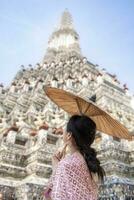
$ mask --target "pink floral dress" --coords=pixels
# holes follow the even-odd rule
[[[51,193],[50,195],[52,200],[97,200],[97,197],[98,187],[94,180],[92,179],[90,174],[86,163],[83,157],[79,152],[76,152],[71,155],[67,155],[64,159],[59,162],[58,166],[52,176],[50,180],[51,189]]]

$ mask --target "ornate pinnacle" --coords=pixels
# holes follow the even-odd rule
[[[73,24],[72,21],[73,23],[72,17],[68,10],[66,9],[63,13],[61,18],[60,27],[62,29],[67,28],[71,28],[72,29],[73,28]]]

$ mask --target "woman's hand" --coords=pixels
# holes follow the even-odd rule
[[[65,156],[65,152],[67,145],[68,144],[65,144],[62,150],[63,151],[58,151],[53,155],[52,160],[52,165],[53,169],[56,168],[60,160]]]
[[[58,151],[53,155],[52,160],[52,168],[55,169],[56,168],[58,164],[61,159],[61,155],[60,151]]]

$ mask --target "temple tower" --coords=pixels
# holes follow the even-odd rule
[[[63,13],[61,17],[60,23],[56,30],[54,31],[50,37],[48,42],[48,46],[47,51],[44,58],[44,62],[46,60],[53,61],[58,60],[62,58],[62,59],[73,56],[77,56],[76,55],[81,57],[81,52],[79,44],[79,36],[77,32],[75,31],[71,14],[69,13],[67,9],[63,12]]]

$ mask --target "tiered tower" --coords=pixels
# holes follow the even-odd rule
[[[60,23],[60,24],[57,28],[52,34],[49,40],[48,45],[47,51],[46,53],[43,61],[45,62],[46,60],[50,62],[56,59],[56,61],[60,61],[62,57],[62,59],[66,59],[77,55],[78,57],[82,57],[80,48],[79,43],[79,36],[75,30],[74,29],[73,24],[72,17],[68,11],[66,9],[62,16]]]
[[[21,66],[20,70],[16,75],[10,86],[6,89],[1,83],[0,88],[0,176],[0,191],[3,195],[3,199],[9,200],[13,199],[22,200],[36,200],[43,199],[43,189],[46,185],[51,172],[51,157],[56,148],[61,144],[60,135],[63,131],[63,127],[65,126],[69,116],[50,101],[46,96],[44,92],[44,87],[47,86],[62,88],[87,98],[91,98],[100,106],[126,126],[132,134],[134,130],[134,110],[131,106],[131,102],[133,98],[130,94],[126,84],[122,86],[116,76],[108,73],[105,69],[101,69],[98,65],[95,65],[88,61],[87,58],[82,56],[79,44],[79,36],[74,29],[70,13],[67,10],[62,14],[60,26],[54,31],[49,40],[48,48],[42,62],[33,67],[30,65],[27,67]],[[94,145],[98,152],[98,156],[107,174],[105,184],[100,186],[99,199],[134,199],[134,142],[116,138],[97,132],[96,139]]]

